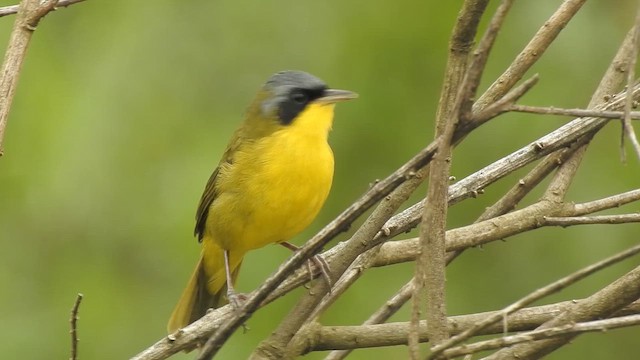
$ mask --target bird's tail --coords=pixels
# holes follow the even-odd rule
[[[216,259],[214,272],[205,271],[205,262],[210,266],[209,261],[204,261],[204,251],[188,283],[170,317],[167,328],[170,334],[190,324],[205,315],[208,309],[220,307],[228,303],[226,296],[227,288],[223,252],[219,247],[215,246],[219,250],[219,254],[212,254],[211,248],[207,249],[207,257],[211,256],[212,259]],[[232,281],[235,283],[241,264],[241,260],[232,267]],[[214,274],[211,278],[207,273]]]

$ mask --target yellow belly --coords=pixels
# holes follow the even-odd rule
[[[332,152],[326,141],[326,137],[315,134],[300,134],[287,130],[280,131],[260,140],[237,153],[232,164],[221,169],[222,184],[219,189],[218,196],[210,208],[205,237],[209,237],[221,247],[240,257],[248,251],[272,243],[286,241],[300,232],[313,221],[327,198],[332,182],[334,162]]]

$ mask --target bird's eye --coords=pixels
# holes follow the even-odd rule
[[[296,103],[301,104],[305,104],[308,100],[308,96],[304,93],[300,92],[296,92],[291,95],[291,99]]]

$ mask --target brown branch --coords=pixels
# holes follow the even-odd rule
[[[606,111],[583,109],[569,109],[553,107],[544,107],[520,105],[515,105],[515,104],[505,108],[504,112],[517,112],[537,114],[566,116],[579,117],[596,117],[612,119],[623,119],[625,115],[625,111]],[[640,119],[640,112],[634,111],[636,112],[629,112],[630,118],[636,120]]]
[[[588,332],[602,332],[614,329],[640,325],[640,315],[630,315],[604,320],[600,320],[569,324],[526,332],[520,334],[483,341],[457,347],[446,350],[443,354],[447,359],[475,353],[482,351],[492,350],[505,347],[524,342],[532,342],[538,340],[567,335],[577,335]]]
[[[395,322],[393,323],[351,326],[316,326],[306,329],[309,342],[304,352],[332,350],[338,350],[331,353],[361,348],[406,345],[409,328],[409,322]],[[578,299],[547,305],[537,306],[521,309],[508,316],[509,332],[533,330],[543,323],[552,319],[575,304],[585,300]],[[486,312],[448,317],[448,325],[450,334],[458,334],[470,328],[479,322],[491,316],[500,315],[499,311]],[[640,299],[612,315],[611,319],[640,314]],[[476,335],[504,334],[505,330],[502,323],[495,323],[479,331]],[[427,334],[427,322],[423,320],[420,324],[420,330],[419,337],[421,342],[429,341]],[[325,360],[336,360],[333,358],[326,358]]]
[[[640,222],[640,213],[636,213],[632,214],[612,215],[591,216],[569,217],[544,217],[544,225],[551,226],[559,226],[566,227],[574,225],[601,224],[620,224]]]
[[[538,328],[550,328],[569,324],[606,318],[640,298],[640,265],[599,291],[585,299],[572,305],[566,310]],[[562,346],[575,337],[575,333],[561,337],[520,344],[499,351],[487,357],[486,360],[491,360],[517,357],[519,359],[538,359]]]
[[[496,161],[482,169],[450,186],[449,193],[450,203],[455,203],[467,198],[474,197],[488,185],[509,174],[515,170],[525,166],[538,159],[573,144],[587,136],[587,140],[596,132],[600,130],[610,119],[587,117],[585,118],[577,118],[546,135],[505,157]],[[424,203],[423,200],[390,219],[389,223],[385,226],[393,229],[391,234],[395,235],[409,230],[416,226],[421,216]],[[622,92],[617,94],[607,103],[596,108],[600,110],[618,110],[623,108],[627,93]],[[556,175],[556,179],[563,179],[563,186],[567,184],[566,180],[570,173]],[[640,86],[635,85],[632,98],[637,99],[640,94]],[[562,189],[551,188],[548,193],[565,194]],[[559,183],[553,181],[553,185],[557,187]],[[570,168],[575,168],[577,164],[573,163]],[[563,163],[566,169],[567,162]],[[610,88],[605,86],[605,90]]]
[[[586,1],[587,0],[566,0],[535,34],[530,41],[509,66],[477,101],[474,105],[474,110],[481,110],[493,103],[507,93],[526,73],[531,67],[544,53],[550,45]]]
[[[417,359],[419,355],[416,335],[421,313],[422,292],[426,292],[426,319],[430,325],[428,329],[430,338],[435,345],[449,338],[446,320],[446,302],[445,277],[446,257],[445,238],[448,207],[448,192],[452,150],[454,146],[454,135],[459,122],[463,124],[469,120],[473,99],[476,93],[489,55],[498,33],[512,4],[512,0],[502,0],[475,52],[474,57],[463,79],[450,116],[437,119],[436,135],[441,138],[439,149],[432,162],[429,175],[429,185],[420,228],[420,241],[421,251],[416,263],[415,277],[416,281],[413,298],[411,322],[414,330],[410,334],[410,351],[412,358]],[[474,34],[477,30],[469,26],[477,26],[480,16],[473,23],[463,25]]]
[[[617,207],[640,200],[640,189],[636,189],[630,191],[618,194],[601,199],[574,205],[574,210],[572,215],[576,216],[588,214]]]
[[[488,0],[466,0],[463,4],[449,40],[449,52],[443,85],[436,114],[436,136],[446,133],[447,126],[455,126],[453,117],[457,116],[456,107],[459,102],[459,91],[466,73],[470,53],[480,20],[488,4]],[[411,358],[416,359],[420,358],[416,329],[419,318],[421,299],[425,280],[420,276],[413,287],[413,297],[412,320],[415,328],[409,334],[409,351]],[[447,139],[444,148],[449,148],[450,139]],[[430,190],[432,180],[430,175]],[[441,152],[443,146],[439,146]]]
[[[503,97],[481,111],[475,112],[471,117],[468,122],[458,129],[458,133],[465,128],[467,132],[478,127],[493,118],[509,110],[514,103],[527,93],[539,80],[539,76],[536,74],[522,83],[521,85],[511,90]]]
[[[627,34],[594,93],[587,107],[590,109],[607,110],[613,110],[607,107],[620,99],[610,96],[624,81],[626,77],[624,64],[628,64],[635,48],[635,33],[632,28]],[[591,138],[603,127],[605,123],[595,125],[593,131],[585,134],[584,138],[585,144],[576,149],[570,158],[560,166],[557,172],[547,188],[543,197],[552,201],[563,201],[565,195],[572,181],[583,158]],[[627,97],[631,95],[635,99],[635,95],[632,94],[636,92],[637,87],[633,87],[633,91],[627,90],[620,93],[623,97],[624,101],[617,110],[623,110],[626,103]]]
[[[399,291],[380,308],[369,317],[362,325],[372,325],[384,323],[387,320],[401,308],[411,297],[413,290],[415,280],[413,277],[409,282],[404,285]],[[327,360],[342,360],[351,353],[352,349],[337,350],[333,351],[324,359]],[[402,340],[408,341],[408,330],[406,335],[402,336]]]
[[[448,230],[446,234],[447,251],[457,251],[485,244],[494,241],[502,240],[524,232],[549,225],[544,219],[551,217],[570,217],[581,216],[640,200],[640,189],[638,189],[597,200],[579,204],[556,204],[552,202],[545,201],[533,204],[522,209],[494,217],[469,225]],[[415,260],[419,250],[418,238],[386,242],[381,248],[372,266],[382,266]]]
[[[445,350],[455,345],[460,343],[473,336],[482,329],[492,324],[499,322],[515,311],[531,303],[563,289],[572,284],[596,272],[630,257],[640,253],[640,244],[577,271],[548,285],[536,290],[493,315],[477,323],[463,332],[453,337],[439,345],[432,347],[432,352],[429,358],[434,358],[438,356]]]
[[[78,293],[75,301],[71,311],[70,323],[71,345],[71,351],[70,360],[78,360],[78,342],[79,342],[77,329],[77,325],[79,310],[80,305],[83,298],[83,294]]]
[[[638,48],[640,45],[640,7],[638,7],[636,14],[635,22],[632,31],[633,32],[632,49],[627,70],[627,100],[625,104],[622,130],[621,139],[621,154],[625,160],[624,141],[625,133],[629,138],[633,148],[635,150],[638,160],[640,160],[640,144],[637,138],[631,121],[630,114],[633,101],[630,99],[629,94],[634,83],[636,62],[637,62]]]
[[[31,37],[41,19],[53,9],[57,3],[57,0],[50,0],[41,4],[39,0],[21,0],[19,6],[2,67],[0,71],[0,156],[3,156],[3,141],[9,113],[17,85],[19,76]]]
[[[11,6],[0,7],[0,17],[2,17],[15,14],[18,12],[19,6],[20,5],[9,5]],[[86,0],[59,0],[55,5],[53,9],[54,10],[55,10],[62,7],[67,7],[71,5],[85,1]]]

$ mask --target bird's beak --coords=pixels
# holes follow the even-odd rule
[[[327,89],[320,98],[316,99],[316,102],[330,104],[343,101],[354,99],[358,97],[357,93],[345,90],[331,89]]]

